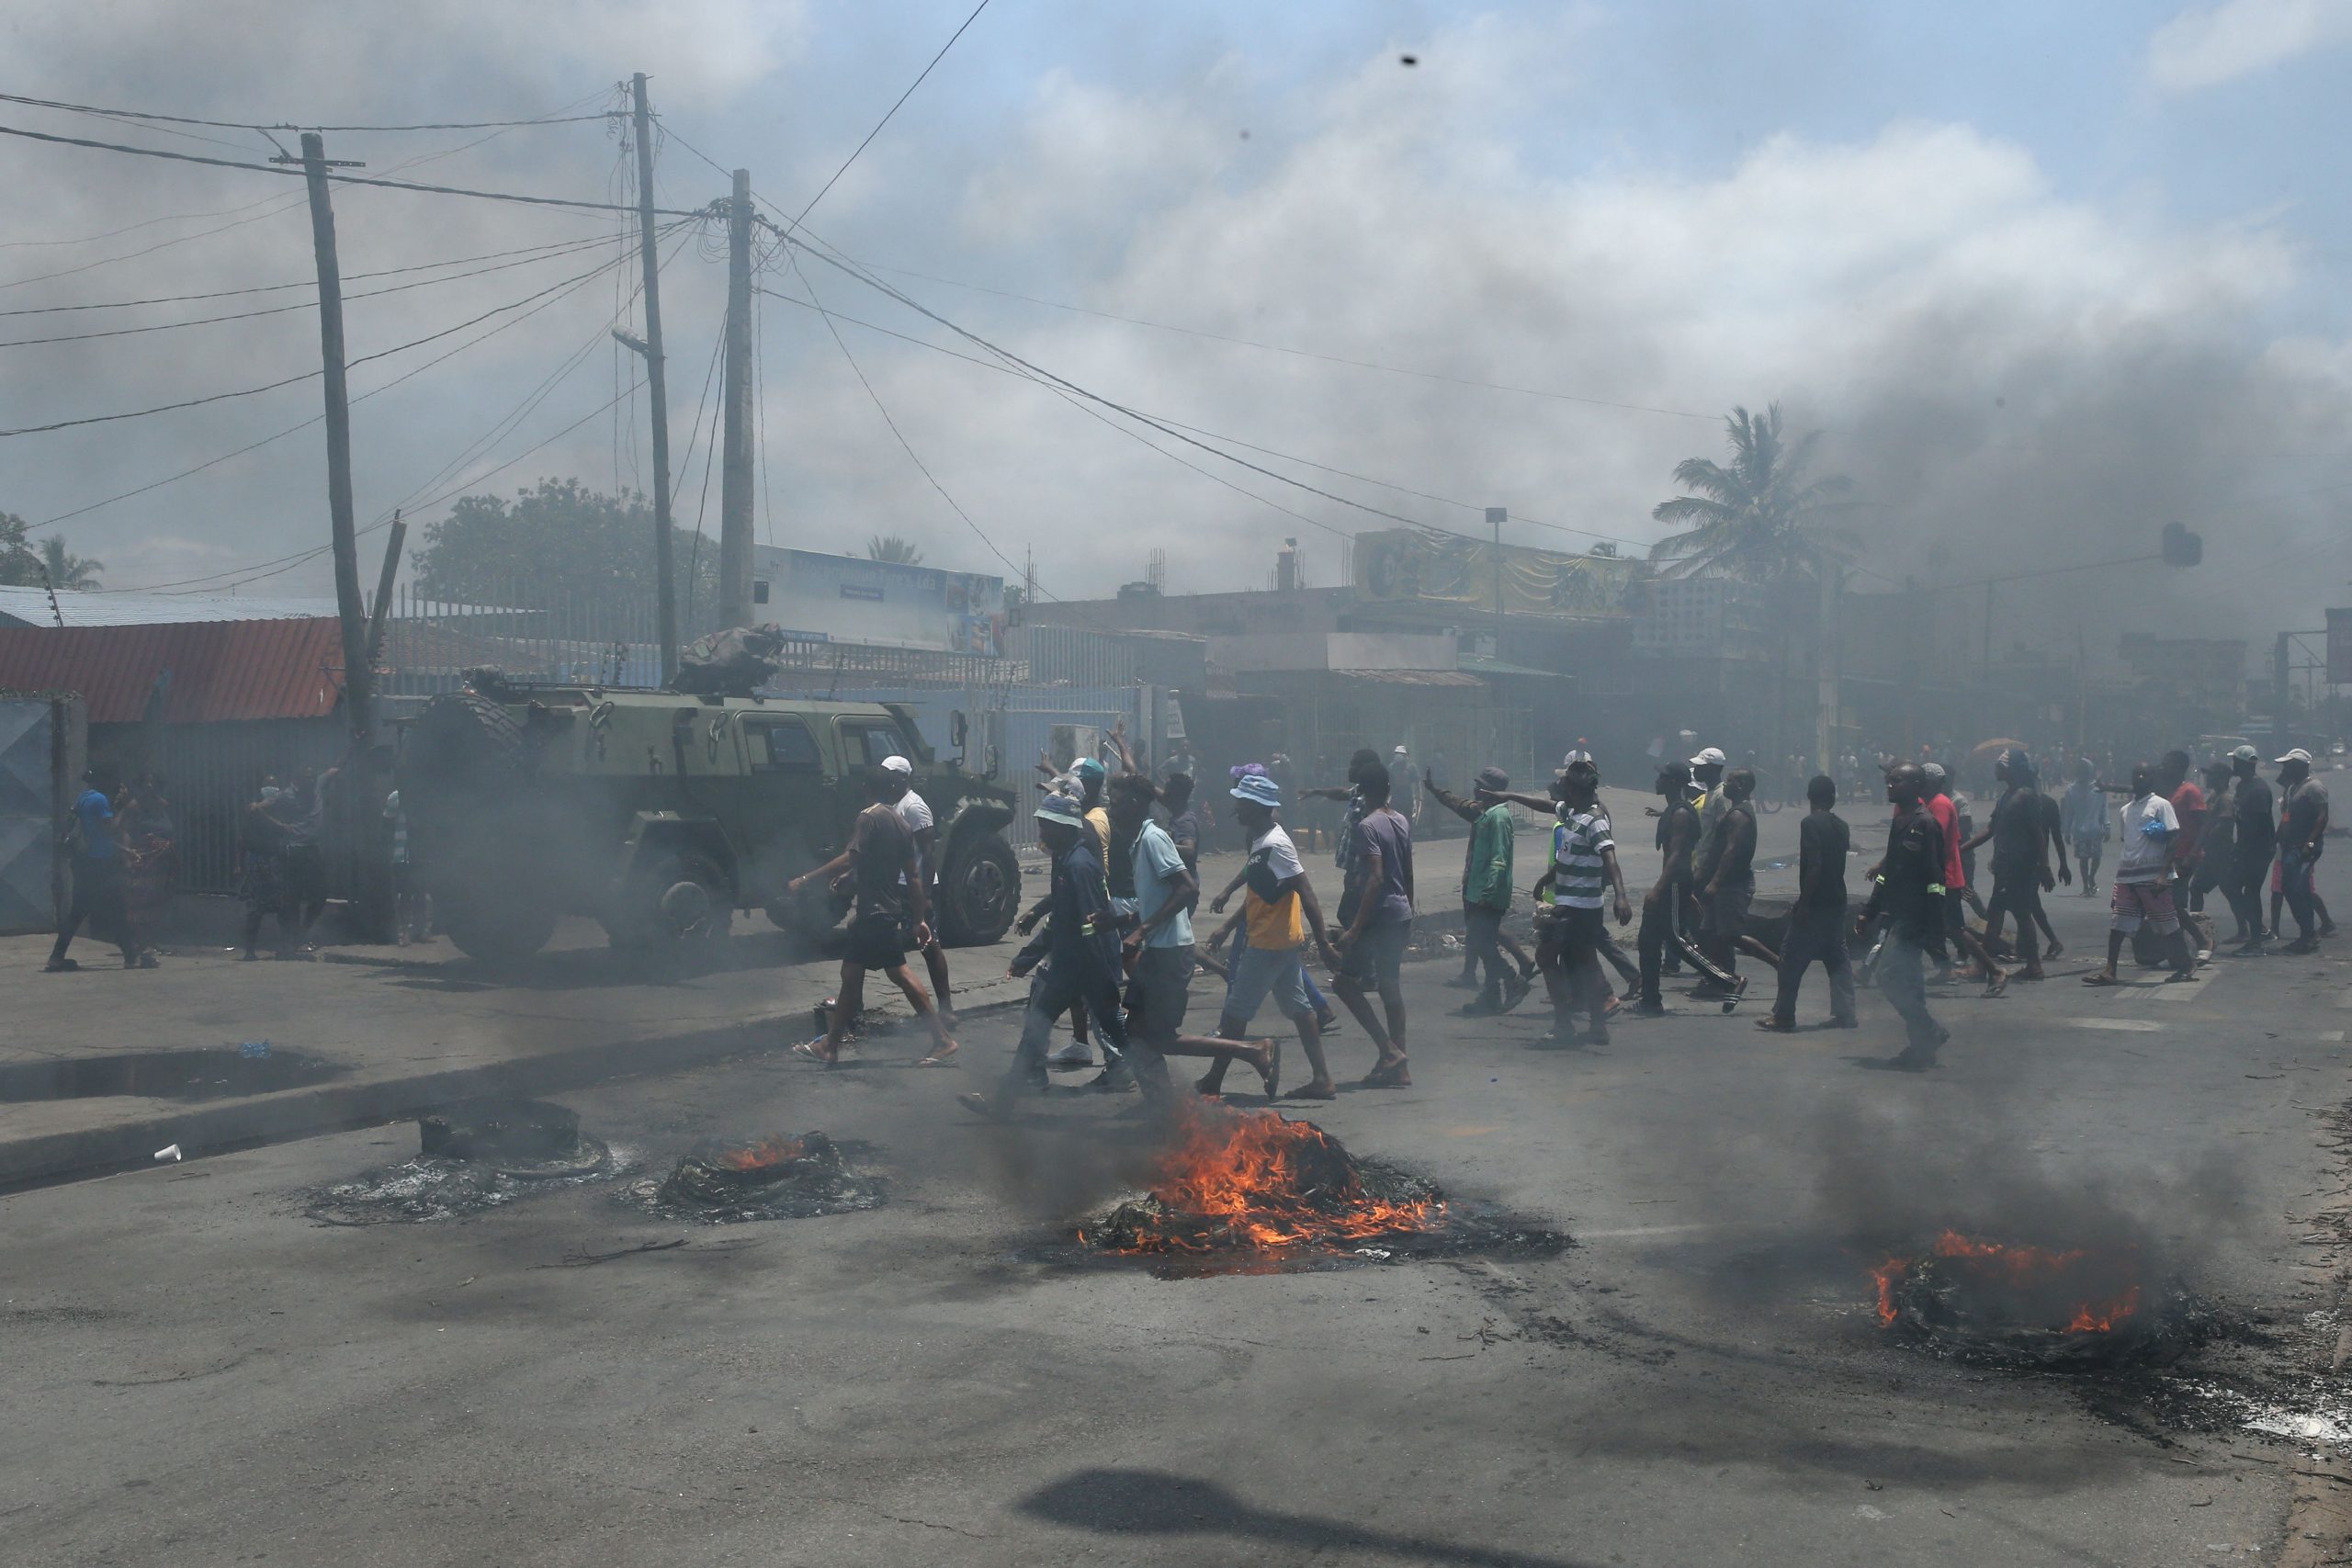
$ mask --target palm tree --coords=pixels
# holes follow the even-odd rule
[[[1804,477],[1821,432],[1809,432],[1792,443],[1784,440],[1781,410],[1774,403],[1759,417],[1736,407],[1725,423],[1733,459],[1728,467],[1702,457],[1685,458],[1673,471],[1673,480],[1690,493],[1663,502],[1653,509],[1653,518],[1680,529],[1652,547],[1652,559],[1663,562],[1661,576],[1684,577],[1713,572],[1756,582],[1780,582],[1798,575],[1812,576],[1852,552],[1853,536],[1831,521],[1850,508],[1839,499],[1852,489],[1846,475],[1829,475],[1807,484]]]
[[[868,558],[875,561],[912,566],[920,564],[924,557],[922,551],[899,535],[871,536],[868,546]]]
[[[99,589],[103,562],[94,558],[74,557],[68,553],[62,536],[52,534],[42,542],[41,557],[51,586],[58,590],[92,591]]]

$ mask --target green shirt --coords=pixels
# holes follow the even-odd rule
[[[1498,803],[1485,810],[1474,823],[1464,867],[1464,904],[1507,910],[1511,900],[1516,824],[1509,805]]]

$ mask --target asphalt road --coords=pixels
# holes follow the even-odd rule
[[[962,1073],[903,1070],[914,1042],[876,1041],[865,1064],[829,1074],[770,1055],[561,1096],[589,1128],[656,1171],[699,1137],[818,1128],[873,1144],[893,1201],[875,1212],[719,1227],[652,1220],[595,1186],[554,1190],[468,1220],[341,1229],[303,1219],[301,1190],[413,1153],[407,1125],[339,1135],[0,1199],[2,1559],[34,1563],[1226,1563],[1238,1561],[1538,1565],[2278,1562],[2314,1442],[2245,1429],[2268,1401],[2301,1417],[2332,1411],[2338,1280],[2312,1218],[2346,1188],[2327,1120],[2347,1098],[2338,959],[2219,963],[2196,985],[2093,993],[2075,980],[2104,924],[2098,902],[2052,903],[2072,953],[2004,1000],[1936,998],[1955,1037],[1932,1074],[1877,1070],[1900,1043],[1891,1010],[1866,992],[1860,1032],[1759,1034],[1760,1002],[1621,1026],[1605,1052],[1540,1050],[1541,1019],[1454,1020],[1444,964],[1413,964],[1414,1089],[1351,1092],[1312,1114],[1350,1145],[1578,1238],[1558,1258],[1412,1262],[1182,1280],[1069,1261],[1073,1224],[1110,1202],[1139,1151],[1126,1101],[1067,1094],[1004,1130],[970,1121],[951,1101],[1004,1059],[1013,1021],[975,1021]],[[1871,1314],[1867,1264],[1948,1223],[2034,1237],[2057,1224],[2143,1237],[2153,1269],[2226,1306],[2245,1333],[2163,1380],[2025,1376],[1956,1364],[1889,1342]],[[1343,1075],[1371,1059],[1353,1029],[1333,1043]],[[684,1237],[682,1248],[581,1260]],[[1800,1016],[1826,1013],[1817,975]]]

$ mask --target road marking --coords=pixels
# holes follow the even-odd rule
[[[1711,1229],[1711,1225],[1701,1224],[1688,1224],[1595,1230],[1580,1230],[1573,1233],[1577,1240],[1618,1239],[1686,1234]]]
[[[2125,1032],[2159,1032],[2166,1028],[2164,1024],[2147,1020],[2111,1018],[2075,1018],[2064,1021],[2075,1027],[2094,1030]]]
[[[2320,1032],[2314,1038],[2319,1043],[2342,1043],[2346,1039],[2346,1032],[2342,1030]]]

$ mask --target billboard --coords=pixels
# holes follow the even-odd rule
[[[2332,609],[2326,610],[2325,680],[2331,684],[2352,684],[2352,609]]]
[[[1005,588],[1001,577],[755,545],[753,565],[754,619],[776,624],[788,633],[816,639],[1001,657],[1005,623]]]
[[[1628,595],[1634,563],[1615,558],[1556,553],[1411,529],[1395,529],[1359,535],[1353,551],[1355,587],[1365,598],[1385,602],[1420,602],[1493,613],[1498,595],[1505,614],[1547,615],[1622,615],[1629,613]]]

